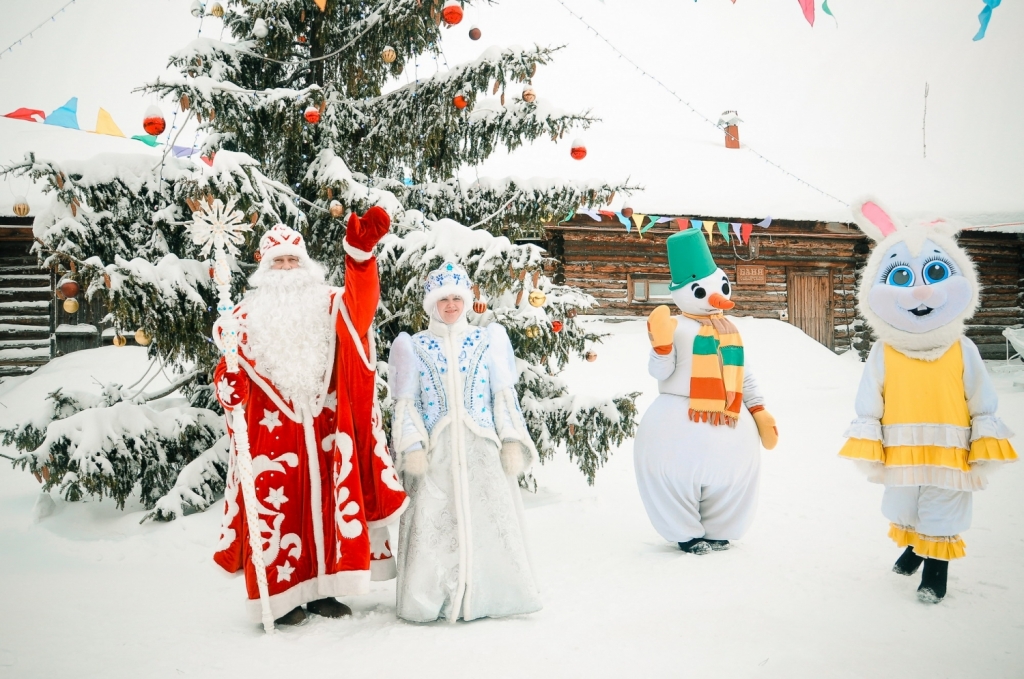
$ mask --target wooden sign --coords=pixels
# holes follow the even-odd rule
[[[736,268],[736,283],[739,285],[766,285],[766,267],[759,265],[752,265],[738,264]]]

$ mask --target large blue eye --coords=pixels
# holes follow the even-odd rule
[[[910,268],[906,266],[897,266],[887,275],[886,284],[901,287],[908,287],[912,285],[914,280],[914,275]]]
[[[925,264],[923,271],[926,283],[930,284],[942,281],[950,277],[951,273],[949,266],[944,262],[938,260],[934,260]]]

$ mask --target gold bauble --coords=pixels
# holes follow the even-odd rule
[[[540,336],[540,330],[539,326],[534,325],[526,328],[525,333],[528,338],[536,338]]]
[[[69,314],[74,314],[78,312],[80,307],[79,302],[74,298],[65,299],[62,306],[64,311]]]
[[[535,91],[532,87],[528,87],[523,90],[522,95],[522,100],[528,103],[533,103],[536,99],[536,95]]]
[[[210,14],[216,17],[221,18],[223,17],[225,12],[224,8],[222,4],[217,2],[211,6]]]
[[[382,59],[386,64],[390,64],[396,61],[397,57],[397,53],[393,47],[387,46],[382,51]]]
[[[597,353],[593,351],[588,351],[585,356],[585,357],[588,362],[593,362],[597,360]]]
[[[135,332],[134,337],[137,344],[141,346],[147,346],[151,343],[152,339],[141,327]]]
[[[15,215],[22,218],[28,216],[31,208],[24,197],[18,197],[15,201],[13,208]]]
[[[127,339],[123,336],[119,334],[116,334],[112,341],[113,346],[120,347],[124,347],[127,343]]]
[[[339,218],[343,217],[345,212],[344,208],[340,202],[336,200],[332,200],[329,205],[329,211],[331,216],[335,218]]]
[[[530,292],[528,300],[531,305],[535,307],[540,307],[544,305],[547,299],[546,295],[542,290],[535,289]]]

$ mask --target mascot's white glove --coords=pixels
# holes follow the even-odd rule
[[[426,474],[428,467],[428,463],[426,451],[421,448],[407,451],[403,457],[402,469],[403,473],[418,477]]]
[[[517,477],[524,471],[524,457],[522,444],[514,440],[509,440],[502,443],[500,454],[501,463],[504,471],[507,475]]]

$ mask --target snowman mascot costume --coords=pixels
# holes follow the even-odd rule
[[[645,508],[658,534],[696,555],[729,548],[729,541],[742,537],[754,517],[759,485],[760,445],[772,450],[779,439],[774,419],[764,407],[764,402],[752,373],[745,365],[742,341],[737,330],[722,312],[732,308],[730,283],[722,270],[718,268],[700,231],[692,228],[667,238],[672,297],[683,316],[672,317],[668,306],[660,306],[651,313],[647,325],[652,346],[648,372],[659,381],[660,394],[645,414],[639,426],[634,447],[636,478]]]
[[[949,561],[965,556],[965,544],[960,535],[971,524],[973,492],[986,487],[986,471],[1018,457],[1008,440],[1013,434],[996,415],[998,400],[976,345],[963,335],[965,322],[978,308],[980,286],[973,262],[954,239],[957,228],[941,220],[905,226],[892,218],[876,201],[866,200],[854,205],[856,223],[876,244],[864,270],[858,292],[858,308],[878,338],[868,357],[856,401],[857,416],[846,433],[848,440],[839,455],[862,465],[870,480],[885,485],[881,511],[891,523],[889,537],[904,550],[892,570],[910,577],[924,563],[918,598],[926,603],[937,603],[945,596]]]

